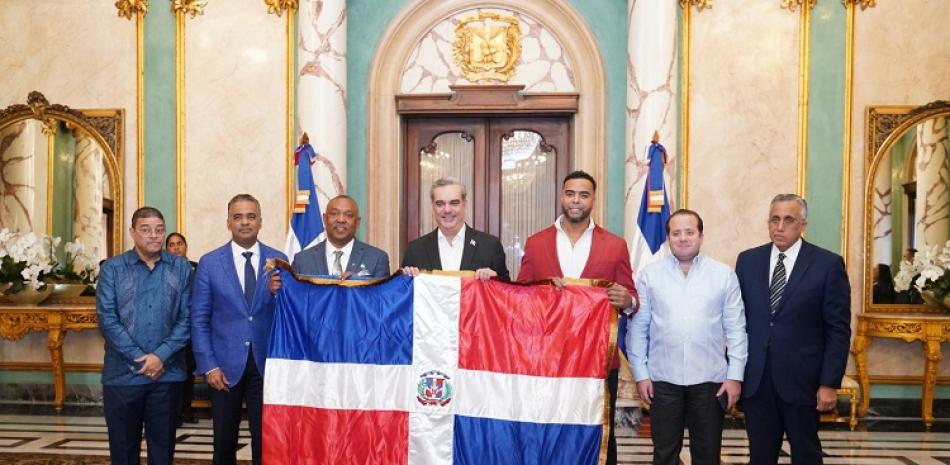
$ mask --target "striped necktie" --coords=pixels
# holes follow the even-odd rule
[[[783,262],[786,257],[784,253],[780,253],[774,269],[769,290],[770,294],[770,314],[774,315],[778,309],[786,284],[786,269]]]
[[[338,276],[342,276],[343,272],[341,260],[343,253],[340,249],[333,252],[334,258],[332,269],[332,274]]]

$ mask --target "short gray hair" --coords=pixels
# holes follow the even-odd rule
[[[797,203],[801,206],[802,210],[802,218],[807,220],[807,212],[808,210],[807,203],[804,198],[796,194],[778,194],[772,199],[770,203],[770,207],[776,203],[780,202],[793,201]]]
[[[253,202],[256,206],[258,212],[260,215],[261,209],[260,202],[256,198],[250,194],[242,193],[243,194],[238,194],[231,198],[227,205],[228,211],[229,213],[231,208],[235,203],[244,201],[249,202]]]
[[[461,199],[465,202],[467,195],[467,191],[465,186],[458,178],[452,177],[445,177],[437,179],[433,182],[430,191],[430,200],[434,200],[434,190],[438,188],[443,187],[455,185],[460,186],[461,192]]]

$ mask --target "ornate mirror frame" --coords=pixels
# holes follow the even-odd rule
[[[79,110],[60,104],[50,104],[44,95],[36,90],[28,94],[27,104],[13,104],[0,111],[0,127],[30,119],[36,119],[46,124],[53,120],[60,120],[79,128],[91,135],[104,152],[103,160],[112,191],[113,201],[112,230],[112,249],[114,254],[121,253],[123,236],[122,232],[123,218],[123,196],[121,164],[124,141],[124,111],[120,109],[101,109]]]
[[[873,282],[873,212],[874,180],[881,161],[887,157],[894,146],[901,138],[907,130],[928,119],[939,116],[950,117],[950,101],[935,101],[919,107],[890,105],[868,106],[866,110],[865,173],[864,214],[864,270],[863,311],[881,313],[943,313],[943,310],[931,305],[897,304],[872,304]]]

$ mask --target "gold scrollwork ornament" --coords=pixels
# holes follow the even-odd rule
[[[138,13],[147,14],[148,6],[148,0],[117,0],[114,5],[118,10],[118,16],[130,19]]]
[[[521,39],[519,22],[517,18],[492,12],[480,12],[479,14],[463,18],[456,26],[456,40],[453,47],[454,61],[460,68],[462,76],[470,82],[478,82],[495,80],[505,82],[509,81],[516,71],[516,65],[520,57],[521,49]]]
[[[860,6],[863,11],[868,8],[872,8],[876,6],[876,0],[842,0],[843,5],[855,5]]]
[[[207,1],[201,0],[174,0],[172,6],[172,11],[177,14],[180,13],[184,15],[190,15],[192,19],[199,15],[204,15],[204,9],[207,5]]]
[[[295,11],[298,7],[298,0],[264,0],[268,8],[268,14],[274,14],[280,17],[284,11]]]
[[[817,0],[782,0],[781,5],[782,8],[787,9],[792,12],[796,11],[797,7],[800,6],[810,11],[816,4]]]
[[[713,0],[680,0],[680,4],[681,8],[685,9],[695,5],[700,12],[705,9],[713,7]]]

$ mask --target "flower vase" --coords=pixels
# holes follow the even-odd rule
[[[12,283],[7,282],[5,283],[0,283],[0,303],[8,303],[10,302],[8,298],[4,293],[8,288],[12,286]]]
[[[53,285],[46,285],[44,289],[38,290],[33,289],[33,287],[28,285],[17,293],[8,295],[7,298],[13,303],[17,305],[37,305],[51,295],[53,291]]]
[[[78,283],[52,283],[53,290],[50,299],[61,300],[65,300],[74,299],[80,296],[86,287],[86,284]]]
[[[950,311],[950,295],[946,296],[942,299],[938,299],[934,293],[930,290],[922,290],[920,293],[922,298],[926,303],[940,308],[946,311]]]

